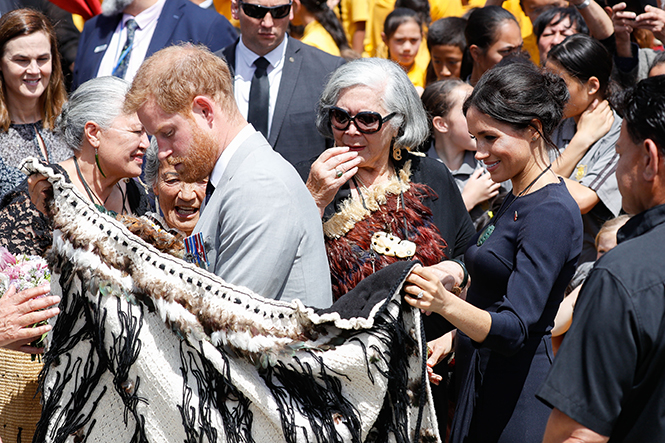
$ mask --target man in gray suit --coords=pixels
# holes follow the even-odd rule
[[[286,31],[296,3],[288,0],[232,0],[232,15],[240,21],[241,36],[236,42],[215,53],[226,59],[235,76],[235,97],[242,115],[247,119],[250,96],[250,89],[256,69],[255,61],[262,56],[270,63],[267,67],[267,78],[269,82],[268,125],[264,134],[273,148],[292,164],[316,157],[333,144],[320,135],[315,124],[316,108],[321,93],[331,73],[345,62],[342,58],[333,56],[287,36]]]
[[[125,112],[136,111],[147,131],[155,136],[159,147],[159,159],[172,164],[184,181],[191,182],[209,177],[209,185],[215,186],[193,232],[202,234],[210,265],[209,269],[230,283],[247,287],[265,297],[288,301],[298,298],[307,306],[328,307],[332,301],[329,272],[319,212],[311,196],[293,167],[271,148],[263,136],[243,119],[233,98],[233,81],[226,63],[205,49],[191,46],[175,46],[161,50],[144,62],[133,82],[125,102]]]

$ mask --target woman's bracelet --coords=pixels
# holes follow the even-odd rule
[[[469,275],[464,263],[461,260],[457,259],[451,259],[450,261],[456,262],[458,264],[462,267],[463,271],[463,278],[461,283],[458,287],[462,290],[467,286],[469,278]]]

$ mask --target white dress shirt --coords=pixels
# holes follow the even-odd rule
[[[250,124],[249,124],[243,128],[226,147],[218,159],[209,177],[209,181],[216,188],[223,174],[231,159],[239,147],[252,135],[256,132],[255,128]]]
[[[256,68],[253,63],[259,56],[246,47],[240,38],[236,48],[236,60],[234,84],[234,95],[240,111],[244,118],[247,119],[249,98],[252,78]],[[270,133],[274,111],[283,69],[288,36],[286,36],[280,45],[263,57],[268,60],[270,64],[267,69],[269,84],[269,105],[268,128],[268,134]]]
[[[160,15],[166,0],[160,0],[147,9],[135,16],[128,14],[124,14],[115,31],[107,47],[98,71],[97,77],[111,75],[118,64],[121,53],[127,37],[127,29],[126,24],[128,20],[133,18],[138,25],[134,35],[133,45],[126,74],[125,79],[131,82],[145,58]]]

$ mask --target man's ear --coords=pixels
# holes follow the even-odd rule
[[[661,156],[657,145],[650,139],[645,139],[642,145],[642,158],[644,162],[644,166],[642,174],[644,179],[649,182],[653,182],[658,176],[658,175],[663,173],[663,169],[665,166],[662,154]]]
[[[289,21],[293,21],[298,11],[301,6],[301,4],[299,0],[292,0],[292,6],[290,10],[289,17]]]
[[[193,99],[192,106],[192,113],[196,116],[198,116],[204,119],[208,122],[208,126],[213,124],[215,110],[213,101],[209,97],[205,96],[197,96]]]
[[[232,18],[236,20],[239,20],[239,3],[238,5],[239,0],[231,0],[231,10]]]

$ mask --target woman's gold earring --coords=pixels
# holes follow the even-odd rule
[[[396,145],[393,144],[392,151],[392,155],[394,159],[394,160],[398,161],[402,159],[402,149]]]

